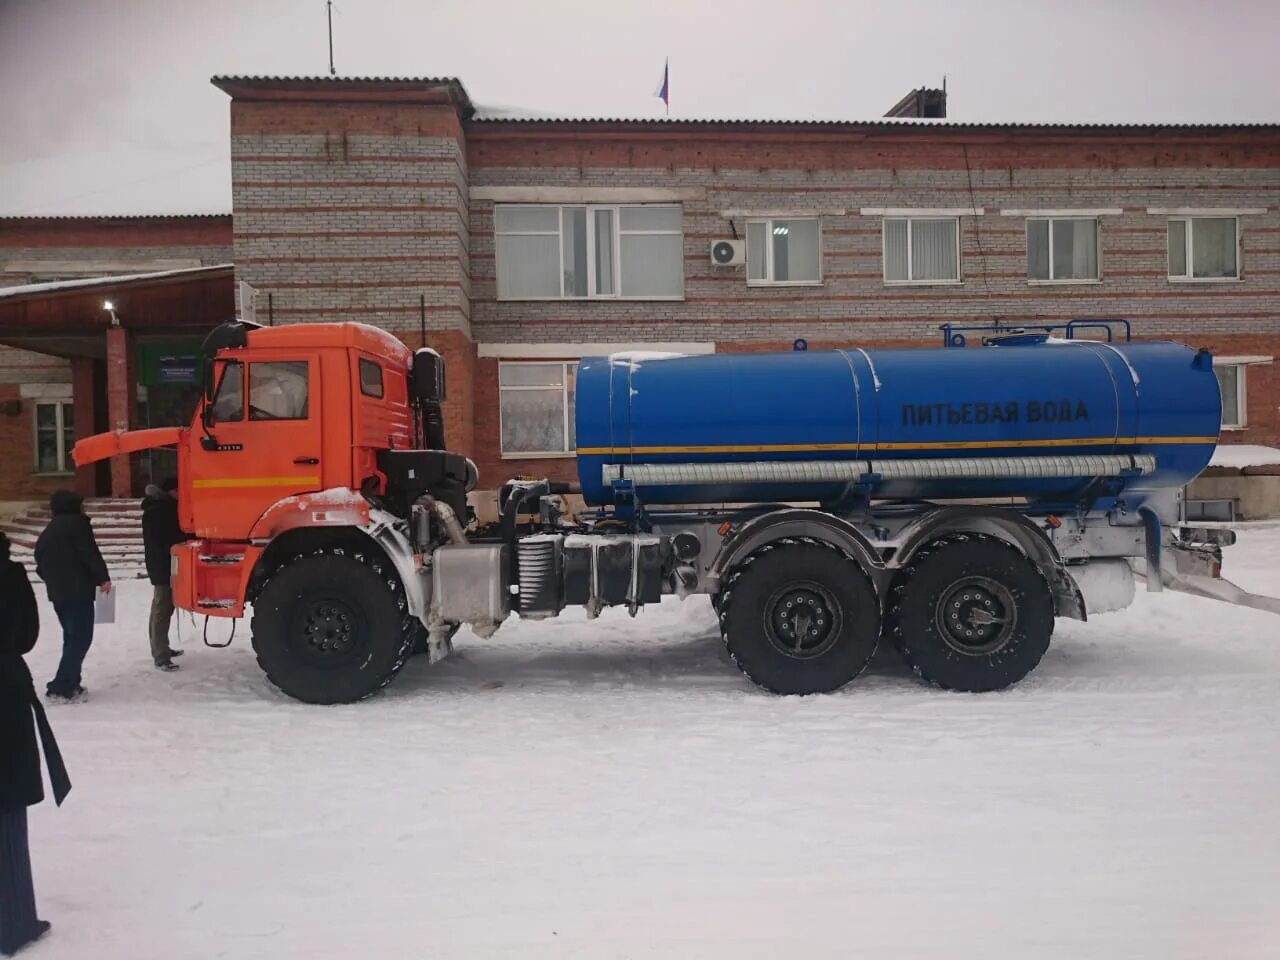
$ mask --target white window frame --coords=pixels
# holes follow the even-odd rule
[[[1101,221],[1099,216],[1076,215],[1062,216],[1027,216],[1024,231],[1029,272],[1030,267],[1029,260],[1030,247],[1029,232],[1031,223],[1043,221],[1048,223],[1048,252],[1050,277],[1046,279],[1028,277],[1028,285],[1047,285],[1098,284],[1102,282],[1103,273],[1102,254]],[[1095,225],[1095,260],[1097,267],[1097,276],[1093,278],[1057,278],[1053,276],[1054,264],[1054,255],[1053,224],[1058,221],[1092,221]]]
[[[1236,397],[1238,417],[1238,422],[1230,423],[1223,420],[1220,425],[1220,429],[1235,431],[1247,429],[1247,367],[1251,364],[1247,358],[1238,358],[1224,357],[1214,359],[1214,370],[1229,367],[1234,367],[1236,371]]]
[[[778,216],[776,217],[752,217],[747,219],[746,241],[748,246],[747,263],[747,282],[749,286],[823,286],[823,234],[820,216]],[[813,280],[774,280],[774,258],[772,242],[767,241],[765,245],[765,266],[766,278],[750,278],[750,258],[749,241],[751,224],[765,224],[766,238],[772,238],[774,226],[777,221],[803,221],[815,223],[818,232],[817,255],[818,277]]]
[[[74,415],[73,399],[65,397],[51,398],[34,400],[32,407],[32,441],[33,473],[37,475],[53,476],[73,474],[76,469],[71,459],[71,450],[65,448],[65,427],[64,408],[71,407]],[[47,405],[54,406],[56,411],[55,415],[58,469],[51,471],[41,471],[39,463],[39,436],[40,432],[38,407]]]
[[[558,246],[560,296],[502,296],[494,293],[501,302],[615,300],[642,301],[684,301],[683,209],[680,203],[595,204],[566,202],[562,203],[512,203],[494,204],[495,288],[501,264],[497,251],[497,238],[512,236],[557,236]],[[681,240],[680,294],[672,295],[622,296],[621,291],[621,237],[628,236],[650,235],[679,236]],[[584,208],[586,212],[587,264],[588,283],[586,296],[564,294],[564,220],[566,208]],[[497,215],[500,207],[557,209],[558,232],[531,230],[497,230]],[[612,210],[613,274],[612,293],[597,293],[596,259],[596,211]],[[645,207],[676,209],[680,215],[681,226],[679,230],[623,230],[621,226],[621,210]]]
[[[1234,283],[1242,281],[1242,254],[1240,220],[1238,215],[1187,214],[1189,215],[1167,216],[1166,221],[1166,270],[1168,282],[1179,283]],[[1201,219],[1229,219],[1234,221],[1236,255],[1235,259],[1236,275],[1228,277],[1195,277],[1193,257],[1193,222]],[[1170,261],[1167,222],[1179,221],[1184,223],[1185,260],[1188,274],[1176,276],[1168,273]]]
[[[882,242],[882,276],[884,284],[890,286],[924,286],[963,285],[963,260],[961,246],[960,217],[949,215],[945,216],[915,214],[907,216],[883,216],[881,228]],[[917,220],[953,220],[956,240],[956,279],[912,279],[912,256],[911,247],[912,223]],[[903,220],[907,223],[906,251],[907,255],[907,279],[892,280],[887,277],[887,222]]]
[[[533,385],[503,386],[501,372],[503,367],[540,366],[561,366],[561,384],[563,427],[563,434],[567,448],[570,432],[570,418],[572,414],[569,408],[568,395],[568,368],[574,368],[576,378],[576,369],[579,365],[579,360],[538,360],[499,361],[499,373],[498,380],[499,444],[501,460],[576,458],[576,448],[570,450],[556,451],[509,452],[502,448],[503,427],[502,420],[502,392],[516,392],[549,391],[550,387]]]

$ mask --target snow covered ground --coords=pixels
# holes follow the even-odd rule
[[[33,810],[32,839],[39,903],[54,932],[28,954],[34,959],[544,957],[1156,958],[1275,958],[1280,948],[1280,617],[1178,595],[1140,596],[1134,608],[1083,624],[1062,621],[1044,664],[1018,688],[996,695],[953,695],[921,687],[885,654],[870,673],[837,695],[783,699],[757,692],[726,660],[706,601],[669,601],[640,615],[507,624],[491,642],[459,637],[459,657],[433,668],[417,657],[384,694],[357,706],[318,709],[291,702],[265,685],[242,633],[229,650],[207,650],[186,632],[182,671],[169,676],[150,669],[144,628],[149,588],[122,584],[122,624],[101,629],[86,668],[89,702],[50,711],[76,785],[65,807]],[[1228,554],[1227,571],[1250,589],[1280,594],[1280,525],[1248,527]],[[47,609],[44,635],[30,662],[41,683],[52,671],[59,639]]]

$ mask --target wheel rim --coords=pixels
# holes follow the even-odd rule
[[[774,592],[766,604],[764,612],[766,634],[771,645],[779,652],[793,659],[811,659],[823,655],[834,645],[840,634],[841,610],[833,595],[823,586],[810,580],[792,583]]]
[[[1017,606],[1011,591],[998,581],[982,576],[969,576],[957,580],[944,590],[935,615],[935,624],[945,643],[955,651],[968,656],[978,656],[993,653],[1005,646],[1014,634],[1017,624]]]
[[[343,598],[329,596],[321,596],[301,599],[294,611],[291,633],[294,651],[318,666],[337,666],[357,656],[364,647],[364,620],[360,613]]]

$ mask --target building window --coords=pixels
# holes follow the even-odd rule
[[[1170,280],[1222,280],[1239,278],[1238,223],[1235,217],[1181,217],[1168,220],[1168,272]]]
[[[959,255],[959,219],[886,218],[883,223],[884,265],[884,279],[886,283],[957,283],[960,278]]]
[[[563,456],[576,450],[574,408],[577,362],[513,362],[499,364],[501,452],[505,455]]]
[[[499,205],[495,207],[496,264],[498,298],[504,300],[604,298],[679,299],[683,296],[683,239],[680,205],[581,206]]]
[[[1222,401],[1221,428],[1226,429],[1242,429],[1246,424],[1246,364],[1219,364],[1215,363],[1214,370],[1220,389]]]
[[[1028,218],[1027,223],[1027,249],[1028,279],[1032,281],[1052,282],[1095,281],[1099,279],[1099,240],[1098,221],[1093,218]]]
[[[74,471],[74,465],[71,455],[75,439],[72,401],[40,401],[35,403],[35,472],[40,473],[64,473]]]
[[[747,224],[747,277],[750,284],[815,284],[821,282],[821,250],[819,221],[815,218],[807,219],[772,219],[750,220]]]

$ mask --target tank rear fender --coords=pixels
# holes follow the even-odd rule
[[[871,543],[857,528],[840,518],[818,510],[795,508],[786,508],[755,517],[733,532],[723,543],[711,567],[710,579],[717,583],[740,561],[762,546],[784,538],[810,538],[828,543],[852,557],[878,586],[883,579],[884,565]]]
[[[1026,517],[1004,509],[978,506],[955,506],[931,511],[901,531],[902,542],[885,566],[892,571],[906,566],[917,551],[930,542],[945,534],[970,531],[995,536],[1018,547],[1035,563],[1047,580],[1055,600],[1056,615],[1084,621],[1088,618],[1082,593],[1063,563],[1055,546],[1038,526]]]

